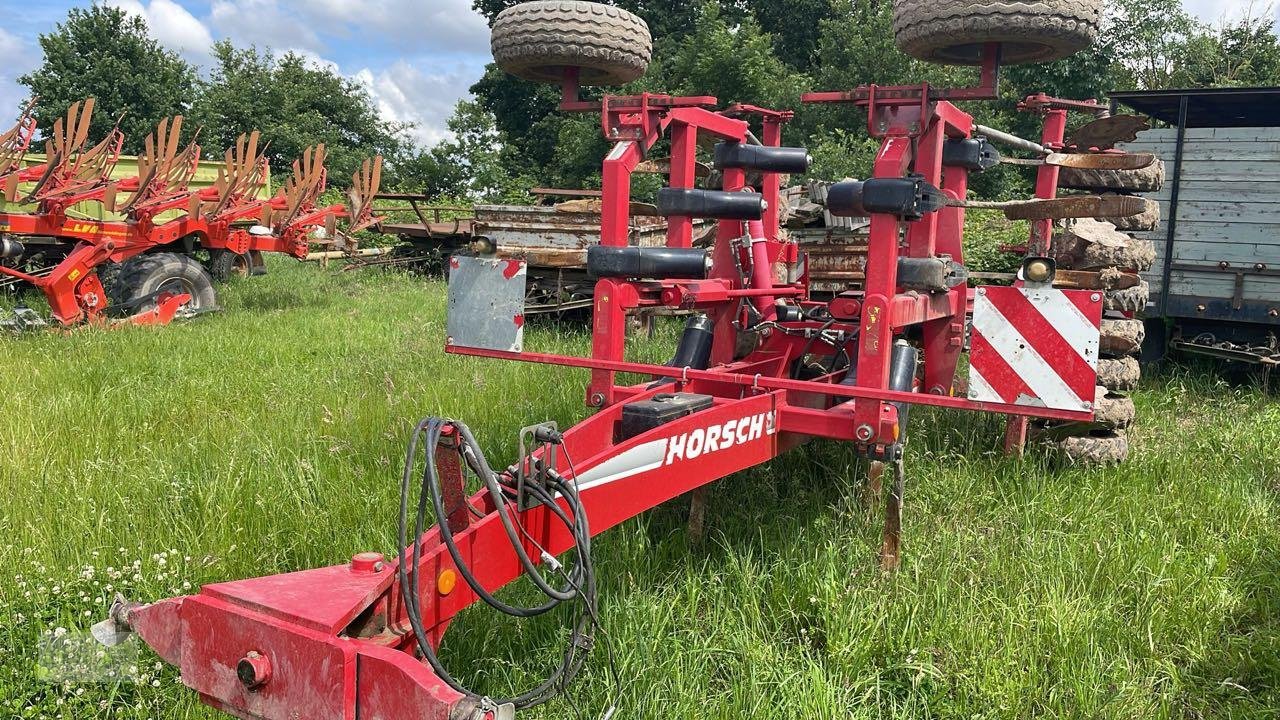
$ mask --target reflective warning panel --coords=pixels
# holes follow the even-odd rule
[[[983,287],[976,290],[971,338],[969,398],[976,401],[1084,412],[1093,412],[1103,304],[1101,291],[1061,290],[1048,287]]]
[[[447,327],[449,345],[507,352],[521,352],[523,343],[524,311],[526,292],[526,264],[518,260],[453,256],[449,261]]]

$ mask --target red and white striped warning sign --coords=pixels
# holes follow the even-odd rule
[[[971,337],[969,399],[978,401],[1086,412],[1093,411],[1103,298],[1099,292],[1048,288],[984,287],[976,291]]]

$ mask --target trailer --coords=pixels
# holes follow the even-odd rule
[[[1280,87],[1155,90],[1114,92],[1109,95],[1114,105],[1125,105],[1166,125],[1139,132],[1136,139],[1122,145],[1129,152],[1156,152],[1172,164],[1166,187],[1149,196],[1160,204],[1160,223],[1142,236],[1154,242],[1155,263],[1144,275],[1151,287],[1151,302],[1146,309],[1147,342],[1143,349],[1144,360],[1157,360],[1168,350],[1272,368],[1280,363],[1280,175]]]

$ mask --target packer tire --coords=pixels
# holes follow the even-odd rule
[[[580,68],[579,82],[583,85],[623,85],[644,75],[652,56],[652,40],[648,26],[643,19],[629,12],[612,6],[589,2],[559,2],[541,1],[518,4],[503,11],[494,22],[491,32],[491,48],[495,63],[506,72],[521,78],[537,82],[558,83],[563,79],[565,67]]]
[[[223,249],[210,250],[210,257],[206,267],[210,275],[216,282],[223,283],[228,282],[234,278],[245,278],[253,275],[253,259],[249,253],[239,254]]]
[[[1007,65],[1046,62],[1068,57],[1092,45],[1099,32],[1103,3],[1099,0],[1063,0],[1003,1],[982,3],[963,0],[895,0],[893,4],[893,28],[897,46],[906,54],[927,62],[960,65],[981,64],[984,44],[992,42],[1002,43],[1002,63]]]
[[[1150,286],[1146,280],[1141,280],[1138,285],[1125,289],[1106,291],[1104,295],[1104,306],[1106,310],[1135,313],[1144,311],[1150,299]]]
[[[1113,430],[1122,430],[1131,426],[1136,419],[1136,406],[1131,398],[1114,392],[1103,386],[1099,386],[1096,392],[1094,409],[1095,417],[1095,422],[1100,423]]]
[[[1140,382],[1141,374],[1141,368],[1137,359],[1133,357],[1124,357],[1122,358],[1103,358],[1099,360],[1097,374],[1097,383],[1115,391],[1130,391],[1135,389]]]
[[[1123,463],[1129,456],[1129,444],[1126,434],[1122,431],[1096,430],[1086,435],[1066,438],[1053,441],[1050,446],[1071,464],[1083,466],[1103,466]]]
[[[1107,170],[1068,168],[1062,168],[1059,177],[1059,187],[1063,188],[1093,191],[1123,191],[1129,193],[1143,193],[1158,192],[1163,186],[1165,175],[1165,167],[1163,161],[1157,159],[1151,166],[1136,170]]]
[[[1117,358],[1133,355],[1140,351],[1143,342],[1145,338],[1145,328],[1142,320],[1123,319],[1103,319],[1101,325],[1100,350],[1103,356]]]
[[[1109,268],[1145,273],[1154,263],[1156,255],[1155,243],[1150,240],[1138,239],[1120,231],[1110,222],[1081,218],[1063,231],[1055,233],[1050,252],[1060,268],[1074,270],[1099,270]]]

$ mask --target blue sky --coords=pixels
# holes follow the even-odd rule
[[[412,136],[422,145],[431,145],[446,136],[445,123],[454,105],[480,75],[489,57],[487,27],[468,0],[96,0],[145,17],[156,39],[198,65],[208,66],[208,49],[213,41],[229,37],[236,44],[297,51],[321,63],[327,63],[368,87],[385,118],[417,124]],[[71,7],[89,5],[89,0],[0,0],[0,124],[11,120],[26,92],[15,79],[40,63],[37,35],[51,31]],[[1215,21],[1253,5],[1256,13],[1267,6],[1262,0],[1184,0],[1187,8],[1207,21]]]

